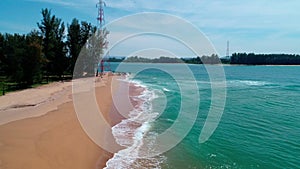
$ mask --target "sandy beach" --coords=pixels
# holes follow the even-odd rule
[[[10,93],[4,96],[0,97],[0,169],[19,169],[23,168],[38,169],[64,169],[68,168],[77,169],[85,169],[104,168],[107,160],[113,155],[102,149],[92,141],[82,129],[76,115],[72,99],[72,82],[57,82],[51,84],[32,89]],[[112,103],[112,97],[120,86],[118,85],[111,90],[111,85],[113,80],[112,76],[106,76],[102,79],[97,79],[97,101],[101,109],[102,114],[109,122],[112,126],[121,121],[124,117],[117,112]],[[136,96],[143,90],[139,89],[131,92]],[[131,107],[129,106],[126,111],[130,111]]]

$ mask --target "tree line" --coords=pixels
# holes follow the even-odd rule
[[[217,54],[213,54],[210,56],[205,56],[199,57],[199,56],[191,58],[175,58],[165,57],[163,56],[159,58],[155,58],[153,59],[135,56],[130,57],[125,59],[126,58],[120,59],[111,59],[111,61],[121,61],[128,62],[151,63],[176,63],[199,64],[221,64],[219,63],[228,64],[232,64],[255,65],[300,65],[300,55],[294,54],[269,54],[239,53],[233,53],[231,57],[227,58],[219,58]]]
[[[182,59],[185,63],[192,64],[218,64],[222,63],[220,61],[220,59],[217,54],[213,54],[210,56],[204,55],[201,57],[198,56],[193,58],[182,58]]]
[[[119,59],[115,59],[113,58],[108,60],[115,61],[115,60],[119,61],[141,63],[179,63],[198,64],[204,64],[202,63],[209,64],[219,64],[220,62],[218,55],[214,54],[210,55],[212,56],[207,56],[205,55],[201,57],[187,58],[174,58],[163,56],[158,57],[160,58],[148,58],[136,56],[132,56],[125,59],[125,58]]]
[[[55,77],[60,79],[65,75],[72,76],[76,61],[82,48],[83,48],[87,41],[97,30],[92,24],[85,21],[79,21],[78,19],[74,18],[70,24],[66,24],[59,18],[52,14],[50,9],[42,9],[42,20],[36,24],[38,28],[25,35],[19,34],[0,33],[0,76],[5,79],[6,82],[12,82],[16,83],[21,87],[27,87],[37,83],[41,83],[45,77]]]
[[[233,53],[230,59],[230,64],[235,64],[254,65],[300,65],[300,55],[292,54],[266,54],[242,53]]]
[[[159,58],[148,58],[136,56],[132,56],[127,58],[123,61],[125,62],[136,63],[183,63],[181,62],[183,61],[178,58],[173,58],[162,56]]]

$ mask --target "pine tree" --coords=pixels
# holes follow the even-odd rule
[[[39,24],[38,22],[38,26],[41,32],[41,34],[43,38],[43,53],[47,63],[45,68],[43,69],[46,71],[47,75],[57,75],[61,77],[66,69],[67,65],[67,61],[66,54],[67,52],[65,44],[63,41],[64,37],[65,29],[64,23],[58,17],[57,19],[55,15],[52,15],[50,10],[46,9],[42,9],[42,14],[43,18]]]

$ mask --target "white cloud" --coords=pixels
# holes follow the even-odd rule
[[[64,0],[28,0],[26,1],[37,2],[41,2],[53,4],[64,6],[71,7],[73,7],[79,5],[73,2],[74,1]]]
[[[196,54],[191,51],[197,52],[197,55],[208,55],[215,53],[215,51],[211,44],[205,36],[195,27],[188,22],[175,16],[157,13],[140,13],[142,14],[132,15],[121,19],[111,23],[107,27],[111,33],[109,36],[110,45],[114,45],[122,41],[123,45],[123,48],[127,47],[130,51],[135,50],[133,51],[143,50],[149,48],[154,48],[166,50],[179,55],[187,56],[196,55]],[[122,50],[118,47],[118,51]]]
[[[111,13],[107,13],[106,16],[113,15],[119,18],[123,16],[120,11],[127,11],[132,14],[140,12],[163,12],[179,16],[184,18],[200,27],[214,27],[227,28],[231,27],[244,28],[266,28],[275,26],[288,29],[288,28],[292,27],[293,29],[300,26],[295,20],[300,17],[298,10],[300,5],[300,1],[296,0],[285,1],[283,0],[272,1],[268,0],[259,0],[245,1],[229,0],[225,1],[221,0],[188,0],[182,1],[166,0],[160,1],[138,0],[106,0],[107,7],[115,9]],[[98,0],[29,0],[27,1],[43,2],[50,3],[67,7],[74,7],[79,9],[77,10],[86,10],[87,7],[94,8]]]
[[[128,14],[134,14],[140,12],[160,12],[167,13],[182,17],[193,24],[207,35],[217,47],[219,53],[224,53],[223,49],[226,45],[227,40],[245,43],[236,43],[236,49],[247,49],[246,44],[252,49],[258,49],[261,42],[274,45],[270,45],[264,50],[271,51],[276,49],[291,50],[285,45],[281,45],[272,41],[283,41],[287,43],[295,43],[300,44],[299,36],[290,36],[297,35],[300,25],[297,18],[300,18],[299,5],[300,7],[300,1],[296,0],[275,0],[277,1],[263,0],[240,1],[238,0],[189,0],[182,1],[166,0],[158,1],[142,0],[105,0],[107,5],[106,13],[107,21],[111,21]],[[80,13],[84,13],[93,17],[96,13],[95,5],[99,0],[29,0],[34,1],[44,2],[77,9]],[[148,20],[142,19],[138,21],[140,25],[147,24]],[[295,52],[300,52],[300,49],[294,48]],[[158,24],[162,22],[161,19],[157,21]],[[174,30],[181,26],[176,25]],[[140,29],[131,27],[130,29]],[[123,31],[127,31],[124,27]],[[241,44],[245,44],[243,48]],[[295,46],[292,44],[289,46]]]

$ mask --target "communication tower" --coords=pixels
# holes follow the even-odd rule
[[[227,41],[227,45],[226,56],[227,59],[230,58],[229,44],[229,41]]]
[[[99,1],[96,5],[96,7],[98,11],[97,22],[98,20],[98,35],[103,36],[104,39],[103,42],[101,42],[100,46],[104,48],[108,48],[108,41],[107,41],[105,33],[109,32],[104,28],[105,22],[104,6],[105,8],[106,6],[106,4],[104,0],[99,0]],[[110,63],[107,61],[109,53],[109,51],[108,51],[105,56],[104,55],[100,61],[99,60],[96,76],[98,76],[99,66],[100,68],[101,74],[99,75],[103,76],[102,75],[105,70],[106,69],[110,71],[111,71],[110,67]],[[106,65],[105,63],[106,61]]]
[[[104,12],[104,7],[106,6],[106,2],[105,4],[104,0],[98,0],[100,1],[96,4],[96,8],[98,9],[98,16],[97,18],[98,22],[99,26],[98,24],[100,30],[102,30],[103,27],[105,23]]]

